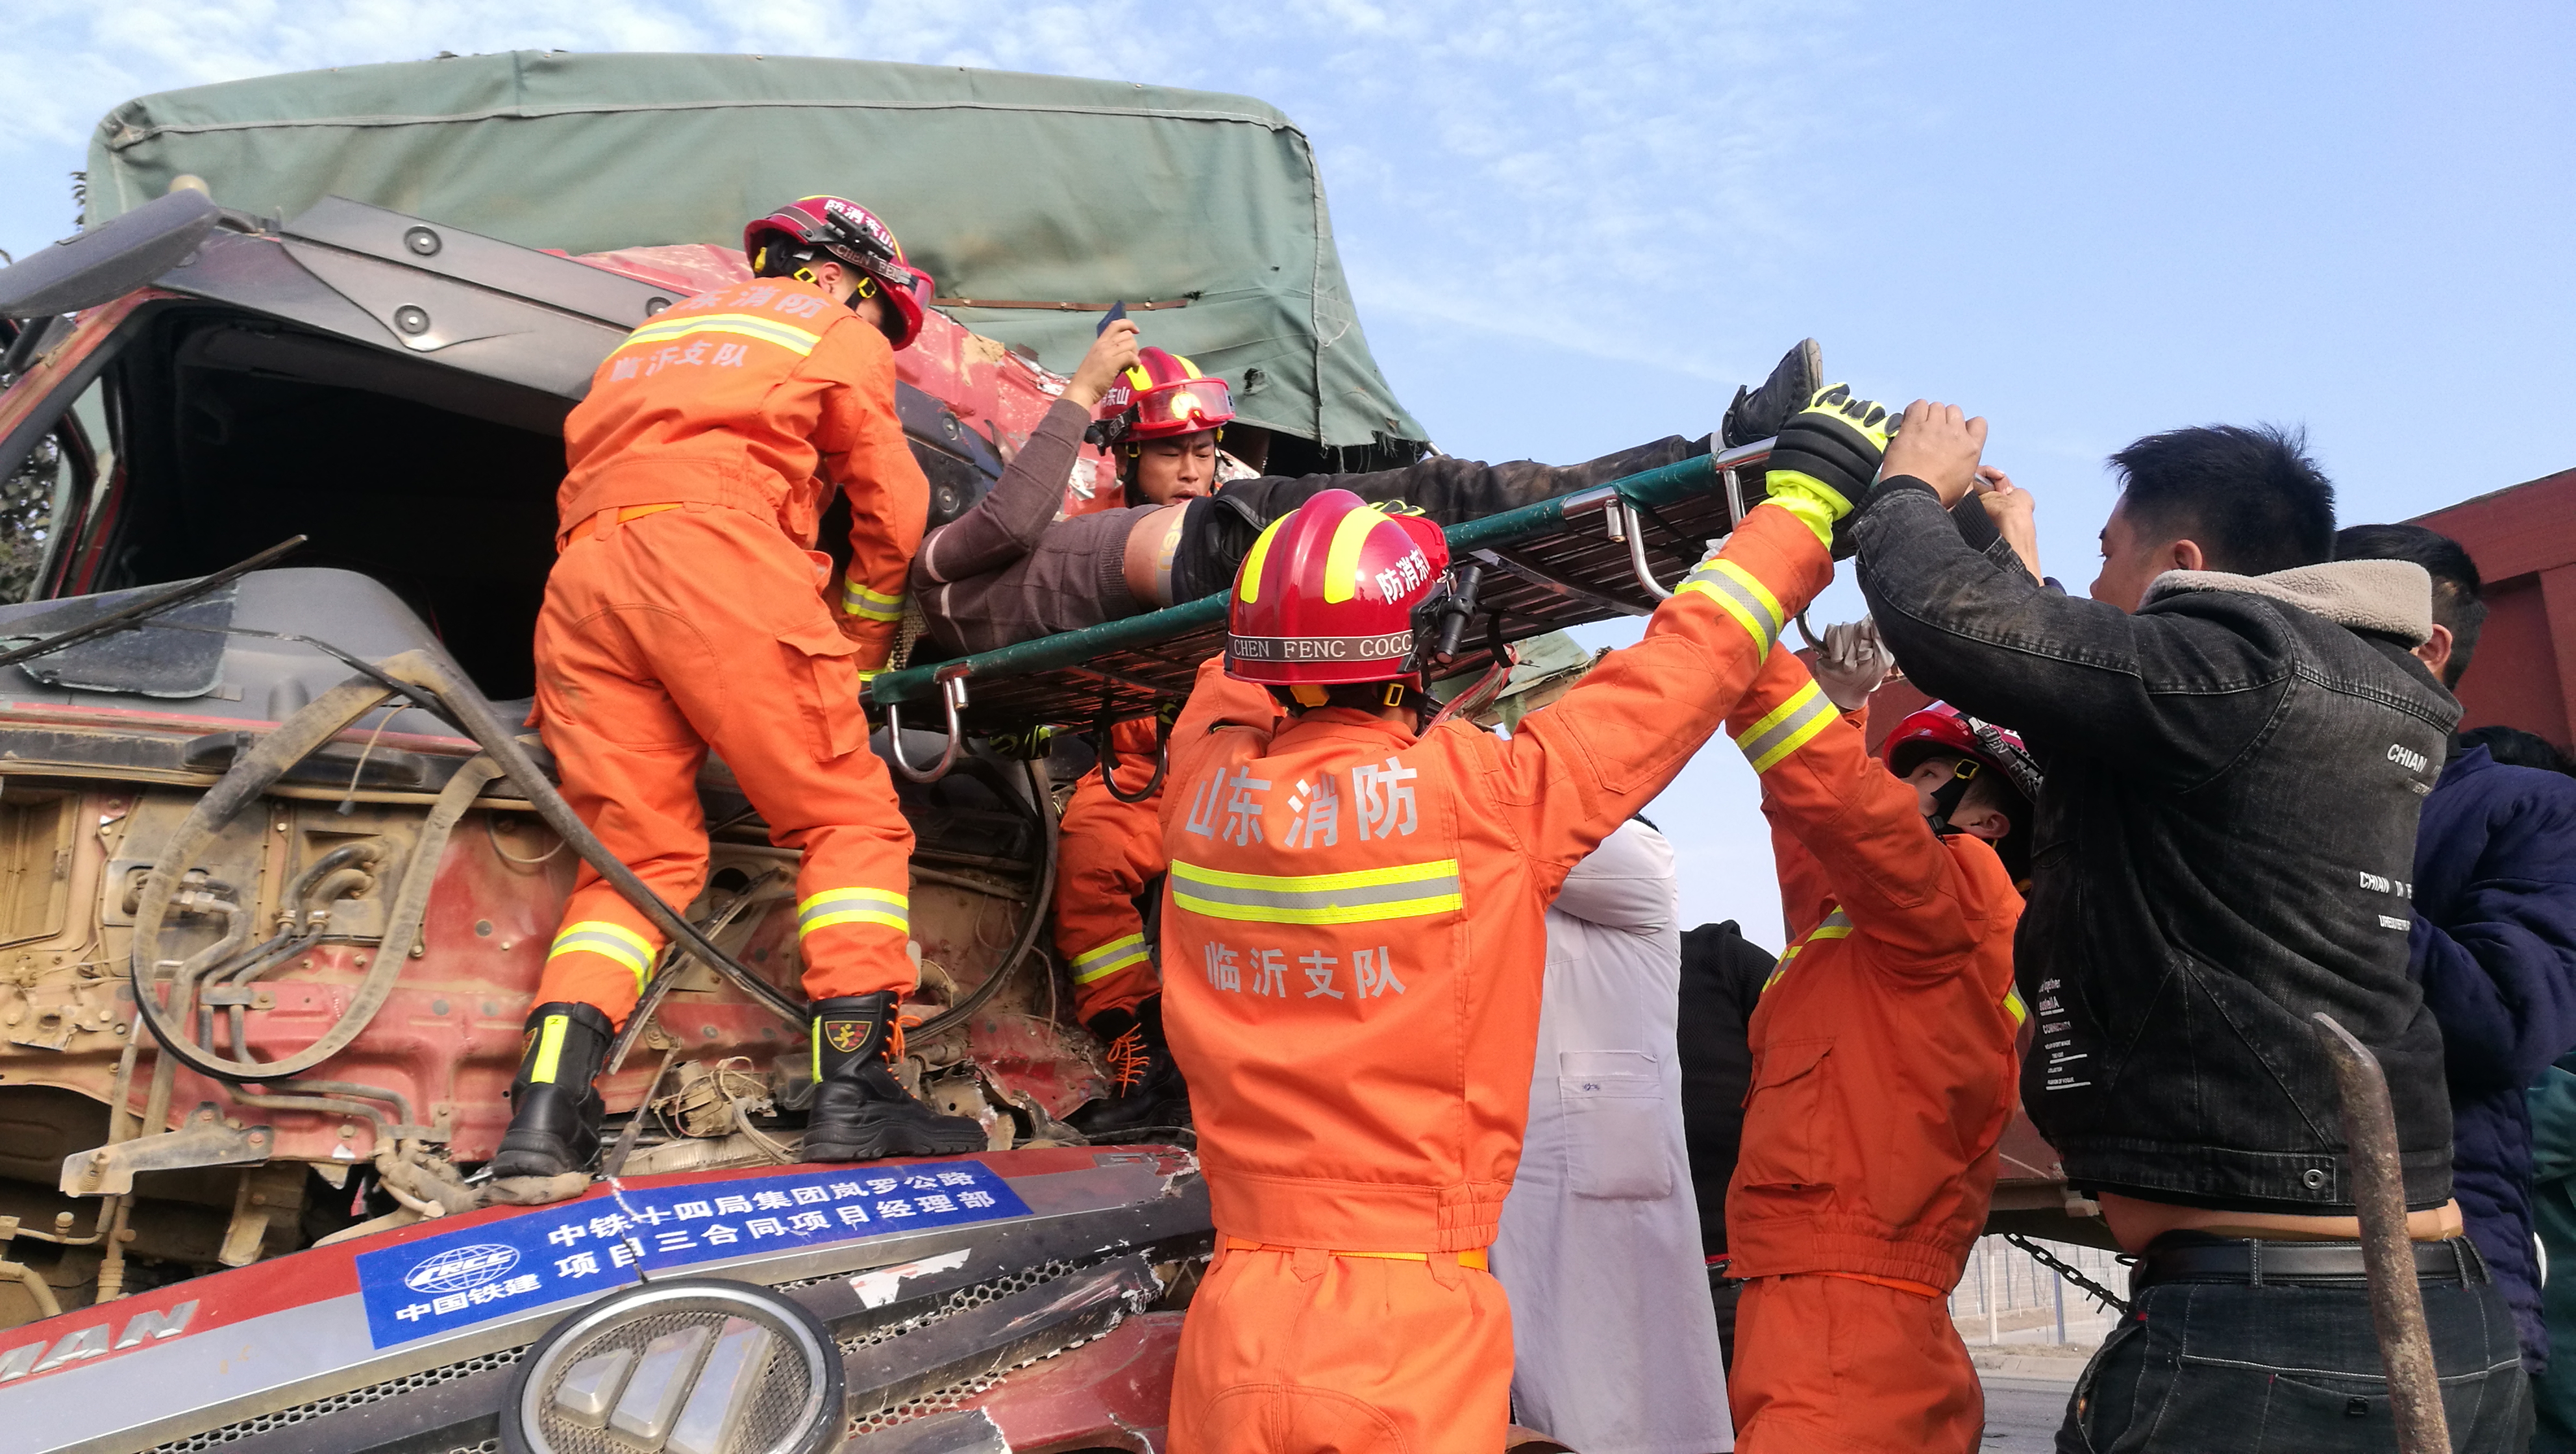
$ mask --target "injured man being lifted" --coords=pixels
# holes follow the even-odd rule
[[[1061,396],[982,502],[924,538],[909,580],[929,637],[944,656],[982,652],[1196,599],[1226,588],[1264,528],[1323,491],[1340,488],[1373,503],[1402,504],[1444,526],[1480,519],[1697,455],[1769,438],[1822,384],[1820,348],[1812,338],[1792,348],[1760,388],[1740,388],[1716,435],[1694,440],[1673,436],[1568,467],[1519,460],[1495,465],[1437,455],[1401,468],[1361,473],[1219,479],[1219,440],[1233,413],[1227,386],[1176,355],[1135,345],[1135,325],[1122,320],[1106,326]],[[1110,448],[1124,493],[1124,506],[1058,519],[1065,488],[1086,436]]]

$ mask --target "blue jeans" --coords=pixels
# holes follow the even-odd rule
[[[2082,1374],[2056,1445],[2061,1454],[2207,1454],[2344,1454],[2397,1447],[2383,1367],[2373,1333],[2367,1291],[2360,1287],[2174,1282],[2147,1288]],[[2459,1454],[2521,1454],[2531,1435],[2531,1403],[2512,1314],[2494,1284],[2427,1280],[2420,1283],[2453,1449]]]

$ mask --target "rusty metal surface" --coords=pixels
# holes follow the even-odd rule
[[[470,812],[444,851],[420,944],[378,1017],[327,1069],[331,1078],[392,1091],[458,1162],[488,1158],[509,1118],[504,1093],[520,1050],[521,1026],[573,875],[570,854],[546,856],[554,837],[524,814]],[[54,934],[29,940],[0,927],[0,1059],[6,1084],[54,1086],[105,1101],[133,1020],[130,993],[121,973],[130,921],[122,881],[195,800],[192,789],[95,786],[77,795],[76,835],[63,870],[73,910]],[[256,904],[263,935],[287,880],[327,845],[376,836],[394,853],[371,893],[340,906],[341,928],[356,936],[382,931],[382,903],[418,830],[419,811],[406,805],[360,805],[345,817],[323,802],[272,802],[266,814],[245,813],[204,862]],[[379,944],[325,941],[257,982],[245,1016],[251,1053],[271,1059],[315,1042],[346,1009]],[[760,1065],[802,1046],[801,1035],[700,969],[672,992],[644,1044],[698,1061],[742,1054]],[[968,990],[991,973],[1022,906],[947,883],[916,884],[914,922],[925,952]],[[329,1163],[366,1161],[375,1151],[372,1123],[317,1111],[261,1108],[256,1096],[181,1070],[172,1105],[183,1110],[205,1101],[274,1127],[276,1157]],[[997,1077],[1014,1090],[1021,1080],[1057,1115],[1091,1093],[1078,1049],[1046,1029],[1022,1029]],[[791,917],[767,914],[750,936],[745,959],[773,983],[792,990],[801,975]],[[757,876],[790,856],[763,846],[717,844],[710,871]],[[612,1112],[638,1102],[659,1056],[637,1058],[602,1086]],[[1015,1023],[1045,1001],[1044,976],[1027,973],[988,1008]],[[186,954],[212,940],[213,929],[184,926],[169,936],[169,954]],[[140,1078],[128,1108],[143,1109]]]
[[[1077,1449],[1122,1449],[1148,1454],[1163,1447],[1183,1312],[1150,1312],[1129,1318],[1105,1336],[1013,1374],[996,1387],[967,1401],[964,1407],[986,1411],[1001,1428],[1013,1449],[1028,1454]]]
[[[1024,1092],[1043,1106],[1050,1117],[1060,1119],[1088,1101],[1108,1094],[1107,1082],[1090,1060],[1086,1038],[1028,1009],[1028,1002],[1044,992],[1028,974],[976,1014],[966,1027],[971,1056],[1008,1091]]]
[[[191,1110],[177,1128],[165,1135],[135,1139],[70,1155],[63,1163],[60,1186],[66,1196],[95,1196],[132,1191],[137,1173],[205,1167],[256,1164],[269,1158],[273,1134],[267,1126],[241,1126],[237,1118],[228,1122],[216,1105],[208,1101]]]

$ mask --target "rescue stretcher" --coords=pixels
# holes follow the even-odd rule
[[[1698,456],[1445,530],[1455,567],[1480,567],[1475,607],[1484,624],[1444,669],[1444,679],[1482,672],[1510,642],[1618,616],[1644,616],[1672,592],[1663,582],[1685,575],[1760,499],[1760,470],[1773,445],[1766,440],[1719,453]],[[967,737],[1044,726],[1094,727],[1150,715],[1187,697],[1199,663],[1224,649],[1227,595],[1218,593],[1162,610],[956,659],[889,670],[870,681],[866,700],[884,710],[895,768],[913,781],[934,781],[953,766]],[[905,755],[906,717],[938,712],[945,743],[935,761],[918,765]]]

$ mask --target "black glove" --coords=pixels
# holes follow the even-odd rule
[[[1807,408],[1783,425],[1764,470],[1768,497],[1799,515],[1829,548],[1835,560],[1852,555],[1851,524],[1873,493],[1885,444],[1898,427],[1900,416],[1873,402],[1854,398],[1846,385],[1836,384],[1818,392]]]

